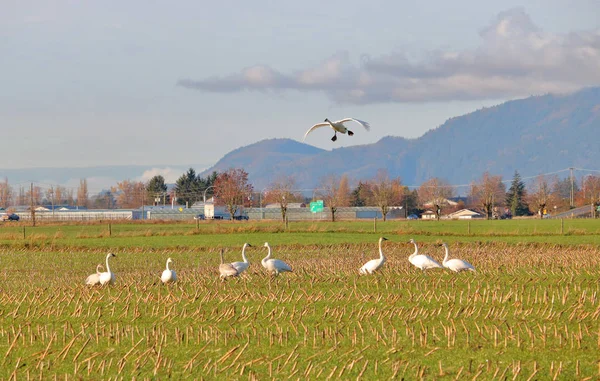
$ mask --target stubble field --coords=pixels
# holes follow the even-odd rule
[[[378,224],[358,222],[290,224],[287,230],[277,223],[123,224],[111,226],[109,236],[107,224],[27,227],[23,239],[22,226],[0,226],[0,379],[323,379],[570,379],[597,379],[600,375],[600,269],[599,224],[595,221],[570,221],[561,226],[559,221],[493,221],[408,224],[392,221]],[[477,273],[452,273],[448,270],[432,270],[422,273],[406,260],[414,248],[407,242],[410,237],[421,243],[420,250],[442,261],[441,242],[449,242],[452,256],[467,260],[477,268]],[[219,249],[224,247],[227,261],[239,261],[243,242],[255,245],[246,251],[252,264],[242,277],[221,282],[218,277]],[[83,282],[109,250],[118,255],[109,262],[117,283],[110,287],[86,287]],[[289,263],[295,271],[275,278],[266,274],[259,261],[266,255],[265,240],[273,246],[273,256]],[[377,240],[381,235],[390,239],[382,246],[388,260],[380,274],[359,277],[358,267],[378,255]],[[163,286],[158,279],[169,256],[180,279],[175,285]]]

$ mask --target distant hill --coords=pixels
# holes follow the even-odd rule
[[[267,187],[279,174],[288,174],[294,176],[299,186],[309,188],[317,186],[319,179],[329,173],[346,174],[353,179],[371,179],[380,168],[387,169],[391,176],[400,176],[404,184],[419,184],[431,177],[440,177],[454,184],[463,184],[479,178],[486,171],[510,179],[516,170],[525,175],[545,173],[569,167],[600,168],[600,87],[586,89],[567,95],[546,95],[511,101],[489,108],[485,108],[463,116],[452,118],[439,127],[428,132],[419,138],[409,140],[398,137],[386,137],[373,144],[340,148],[328,151],[289,139],[273,139],[265,140],[231,151],[203,174],[232,168],[245,168],[256,189]]]

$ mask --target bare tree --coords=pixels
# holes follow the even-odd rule
[[[547,212],[547,207],[550,203],[552,199],[552,189],[547,180],[543,175],[539,175],[541,176],[537,176],[528,193],[530,198],[530,204],[536,206],[538,214],[541,219]]]
[[[350,197],[350,191],[347,177],[345,176],[339,177],[334,174],[322,177],[318,191],[319,196],[323,199],[325,206],[328,207],[331,213],[332,222],[335,222],[335,217],[338,207],[348,206]]]
[[[288,205],[290,202],[294,202],[302,199],[302,196],[295,192],[296,184],[294,178],[290,176],[282,176],[277,178],[274,182],[270,184],[268,193],[266,196],[266,201],[271,202],[278,203],[281,209],[282,221],[285,222],[287,213]]]
[[[66,190],[65,188],[60,186],[61,185],[57,185],[54,189],[54,193],[55,203],[59,205],[60,205],[67,201],[65,200]]]
[[[87,179],[80,179],[80,184],[77,191],[77,205],[83,207],[87,208],[89,205],[89,197],[88,192]]]
[[[386,221],[389,208],[394,205],[401,205],[403,197],[403,189],[399,178],[390,179],[386,170],[380,170],[374,179],[368,183],[370,197],[368,198],[371,204],[379,207],[382,214],[383,221]]]
[[[144,183],[139,181],[123,180],[125,181],[118,182],[116,187],[112,187],[110,191],[114,194],[117,194],[116,199],[117,202],[121,208],[136,208],[140,207],[144,204],[144,200],[146,191]]]
[[[480,205],[485,213],[488,220],[492,218],[494,207],[500,202],[504,200],[506,192],[506,188],[503,182],[501,176],[492,176],[486,171],[478,182],[471,185],[470,195],[474,203]]]
[[[51,185],[49,189],[46,190],[45,195],[46,200],[51,204],[52,208],[53,211],[56,204],[55,195],[55,190],[54,186]]]
[[[583,189],[582,191],[585,202],[589,202],[591,206],[592,211],[591,211],[593,219],[598,217],[598,206],[600,206],[600,177],[591,175],[589,176],[585,176],[583,183]]]
[[[33,206],[38,206],[42,204],[43,196],[43,192],[41,187],[39,186],[32,186],[31,188],[26,191],[25,192],[24,199],[24,203],[30,205],[28,204],[33,204]]]
[[[66,189],[64,192],[64,199],[68,206],[75,206],[75,199],[73,193],[74,193],[73,189]]]
[[[26,205],[27,203],[25,188],[22,186],[19,187],[19,192],[17,198],[16,204],[20,206]]]
[[[216,203],[224,206],[225,204],[233,221],[239,206],[249,205],[250,201],[250,196],[253,190],[253,186],[248,181],[248,173],[242,169],[234,169],[232,168],[218,175],[214,183],[214,194],[216,199]]]
[[[426,207],[432,207],[438,221],[440,219],[442,207],[447,203],[448,198],[452,197],[454,191],[446,181],[438,178],[432,178],[422,183],[418,190],[418,194],[421,204]]]
[[[11,204],[13,195],[12,187],[9,185],[8,178],[5,178],[3,182],[0,183],[0,207],[4,208],[4,209],[8,208]]]

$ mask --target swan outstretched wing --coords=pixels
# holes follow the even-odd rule
[[[304,141],[308,134],[314,130],[321,127],[330,126],[330,124],[326,122],[322,122],[314,125],[305,133],[303,140]]]
[[[353,118],[345,118],[335,123],[342,123],[350,121],[352,121],[356,122],[360,124],[368,131],[370,131],[370,124],[367,122],[363,121]]]

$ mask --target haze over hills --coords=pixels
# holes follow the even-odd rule
[[[76,188],[83,177],[87,179],[91,195],[127,179],[144,181],[156,174],[162,174],[171,184],[191,166],[202,176],[231,168],[244,168],[249,174],[249,179],[257,190],[264,189],[281,174],[295,176],[298,188],[306,189],[315,188],[323,176],[333,173],[347,175],[354,180],[373,178],[379,169],[386,169],[391,176],[399,176],[406,185],[418,185],[431,177],[440,177],[453,184],[466,184],[481,177],[485,171],[503,176],[505,180],[510,180],[517,169],[523,177],[574,167],[600,170],[600,88],[596,87],[565,95],[546,95],[511,101],[450,119],[440,126],[415,139],[388,136],[373,144],[337,148],[331,142],[332,150],[325,150],[290,139],[267,139],[231,151],[211,167],[190,165],[108,166],[67,168],[0,169],[0,179],[7,177],[12,186],[25,186],[32,182],[51,185],[56,184]],[[398,122],[398,131],[402,131],[402,122]],[[340,135],[339,139],[351,139],[345,135]]]
[[[515,170],[526,176],[546,173],[570,167],[599,169],[600,165],[600,88],[596,87],[565,95],[546,95],[511,101],[450,119],[440,126],[415,139],[406,139],[399,137],[386,137],[373,144],[324,150],[289,139],[268,139],[235,150],[229,153],[202,174],[234,168],[245,168],[256,190],[266,187],[278,176],[284,174],[295,176],[299,188],[315,188],[323,176],[333,173],[347,175],[352,179],[368,179],[374,177],[378,169],[386,169],[392,178],[399,175],[405,185],[417,185],[432,177],[440,177],[454,184],[464,184],[480,178],[485,171],[511,179]]]
[[[156,174],[161,174],[169,181],[173,182],[189,168],[184,166],[154,165],[125,165],[120,166],[74,167],[46,168],[0,169],[0,181],[7,179],[16,192],[20,186],[28,188],[31,181],[47,190],[50,186],[60,185],[75,190],[79,187],[81,179],[86,179],[90,195],[96,194],[104,189],[108,189],[112,186],[116,186],[118,182],[125,180],[133,180],[146,181]]]

